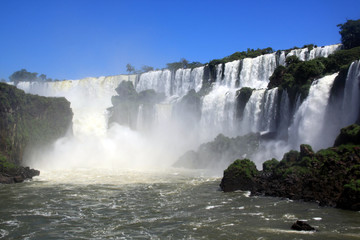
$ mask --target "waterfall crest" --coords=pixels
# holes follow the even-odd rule
[[[44,159],[53,158],[60,162],[60,158],[67,158],[75,160],[67,154],[73,151],[80,164],[64,162],[72,166],[90,166],[103,157],[103,167],[121,166],[130,167],[158,165],[168,166],[187,150],[194,149],[202,143],[213,140],[219,133],[233,138],[253,132],[259,132],[265,136],[272,136],[272,145],[263,145],[264,152],[269,151],[269,155],[264,154],[258,158],[263,161],[271,157],[279,157],[290,148],[297,149],[299,144],[306,143],[313,145],[314,149],[331,145],[334,137],[332,133],[327,135],[325,141],[322,137],[326,132],[324,125],[328,110],[328,104],[332,86],[337,73],[318,79],[311,85],[308,97],[304,101],[298,96],[293,96],[285,90],[277,88],[266,89],[270,77],[278,65],[285,65],[285,58],[294,54],[305,61],[318,57],[324,57],[341,48],[341,44],[314,48],[310,52],[307,48],[291,50],[287,55],[285,51],[263,55],[255,58],[247,58],[215,66],[214,79],[204,79],[206,66],[191,69],[165,70],[152,71],[135,76],[124,75],[46,83],[22,82],[17,85],[26,92],[46,96],[63,96],[69,100],[74,113],[73,126],[75,135],[56,142],[56,157],[48,155]],[[143,103],[137,105],[137,132],[116,124],[108,125],[109,113],[107,109],[112,106],[111,97],[117,94],[115,90],[121,81],[131,80],[134,84],[137,92],[152,89],[159,93],[164,93],[167,99],[154,105]],[[334,129],[338,130],[342,125],[353,123],[359,116],[359,108],[354,107],[360,105],[359,92],[360,64],[358,60],[352,64],[347,75],[342,102],[338,116],[344,116]],[[246,86],[248,96],[241,106],[241,117],[236,117],[237,97]],[[204,83],[211,86],[206,94],[198,95]],[[193,106],[191,110],[183,106]],[[176,107],[184,101],[184,105]],[[176,109],[182,109],[177,114]],[[94,149],[98,153],[91,153]]]

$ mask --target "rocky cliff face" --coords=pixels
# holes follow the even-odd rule
[[[70,107],[70,103],[64,98],[50,98],[27,94],[13,86],[8,85],[4,83],[0,83],[0,168],[0,172],[5,172],[12,173],[14,169],[21,165],[24,154],[26,150],[35,147],[39,147],[46,146],[61,137],[65,135],[71,126],[73,113]]]

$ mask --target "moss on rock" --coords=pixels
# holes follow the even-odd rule
[[[46,148],[57,139],[64,136],[72,126],[72,118],[73,114],[68,101],[64,98],[55,98],[43,97],[35,95],[27,94],[13,86],[4,83],[0,83],[0,176],[0,182],[8,183],[19,182],[31,177],[39,174],[38,171],[21,167],[23,158],[26,151],[30,151],[34,149]]]
[[[255,165],[251,160],[247,159],[236,159],[224,172],[224,176],[220,185],[224,192],[239,190],[246,191],[251,191],[255,189],[255,178],[259,173]]]
[[[360,145],[358,139],[360,125],[352,125],[342,129],[339,137],[339,145],[330,148],[319,150],[315,154],[310,146],[304,144],[300,146],[300,152],[292,150],[284,154],[283,159],[279,162],[275,159],[264,162],[263,167],[263,171],[254,174],[253,166],[246,161],[233,163],[228,169],[224,171],[224,176],[220,185],[224,191],[243,190],[250,190],[254,194],[262,194],[293,199],[302,199],[308,201],[317,201],[322,205],[335,206],[341,208],[360,211]]]

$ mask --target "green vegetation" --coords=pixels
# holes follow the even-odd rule
[[[275,51],[270,47],[262,49],[255,49],[257,50],[251,49],[247,49],[247,51],[237,52],[234,53],[229,56],[225,57],[221,59],[215,59],[209,62],[209,66],[214,66],[218,64],[223,63],[231,62],[236,60],[240,60],[246,58],[253,58],[266,54],[272,53]]]
[[[129,74],[139,74],[151,71],[155,70],[154,69],[153,67],[147,65],[143,65],[141,68],[141,70],[136,70],[136,68],[132,65],[129,63],[126,66],[126,70],[128,73]]]
[[[166,65],[168,70],[176,71],[177,69],[184,68],[191,68],[191,69],[205,65],[199,62],[190,62],[187,60],[183,58],[178,62],[168,63]]]
[[[216,59],[212,60],[208,63],[210,71],[211,78],[215,80],[216,72],[216,65],[221,64],[223,68],[224,68],[224,64],[228,62],[231,62],[236,60],[240,60],[246,58],[253,58],[266,54],[275,52],[272,48],[268,47],[268,48],[253,50],[255,49],[247,49],[247,51],[237,52],[234,53],[229,56],[225,57],[221,59]],[[223,74],[224,73],[224,69],[223,70]]]
[[[143,66],[142,67],[142,72],[147,72],[155,70],[154,69],[154,68],[150,66],[145,65]]]
[[[295,56],[291,56],[286,59],[286,67],[282,66],[277,67],[270,79],[268,87],[269,88],[279,87],[281,89],[285,89],[288,91],[291,101],[294,102],[297,94],[300,94],[302,100],[308,96],[309,89],[313,80],[342,70],[346,71],[351,63],[360,58],[360,20],[355,21],[349,20],[344,24],[337,25],[341,28],[340,34],[342,35],[342,42],[345,48],[344,50],[340,50],[331,55],[327,58],[319,58],[302,62]],[[309,49],[313,48],[313,44],[303,46]]]
[[[319,201],[321,205],[327,205],[359,211],[360,209],[360,143],[357,138],[360,134],[360,125],[351,125],[342,129],[338,139],[341,139],[340,145],[321,150],[315,153],[309,145],[304,144],[300,146],[300,152],[292,150],[284,154],[281,161],[274,159],[269,160],[263,163],[263,169],[260,173],[253,167],[256,165],[250,163],[248,159],[242,160],[237,160],[224,171],[224,176],[220,185],[223,191],[246,190],[272,196],[287,197],[293,199],[303,199],[309,201]]]
[[[8,161],[7,157],[5,156],[0,152],[0,174],[1,172],[5,172],[5,173],[13,170],[17,168],[17,166],[13,163]]]
[[[349,20],[345,23],[343,24],[339,24],[338,27],[339,27],[341,31],[339,32],[341,35],[341,40],[345,48],[345,49],[349,49],[360,46],[360,19],[358,20]]]
[[[243,177],[251,179],[252,178],[258,175],[259,172],[258,171],[255,165],[251,160],[247,159],[236,159],[224,172],[224,174],[229,174],[227,173],[232,172],[234,177],[236,178],[240,176]]]
[[[15,86],[16,85],[21,81],[28,82],[40,81],[41,82],[49,81],[53,81],[51,78],[46,78],[48,77],[44,74],[40,74],[38,77],[38,73],[34,72],[29,72],[25,69],[21,69],[21,70],[15,72],[9,77],[10,81],[14,82]],[[54,81],[59,81],[56,79],[55,79]]]
[[[345,184],[344,187],[345,188],[347,188],[353,191],[360,192],[360,179],[356,180],[351,180],[349,184]]]
[[[6,157],[7,161],[14,164],[19,165],[26,147],[34,146],[39,147],[47,146],[58,138],[64,136],[71,125],[72,119],[72,113],[69,102],[64,98],[51,98],[43,97],[27,94],[13,86],[4,83],[0,83],[0,151],[2,158]]]
[[[294,102],[297,94],[299,94],[303,100],[307,97],[310,86],[314,79],[317,79],[325,75],[334,73],[339,71],[342,69],[347,69],[352,62],[360,58],[360,47],[359,47],[347,50],[340,50],[331,55],[327,58],[318,58],[308,61],[301,61],[295,56],[288,57],[286,60],[286,67],[282,66],[277,67],[270,79],[268,88],[279,87],[279,89],[285,89],[288,91],[291,101]]]
[[[135,67],[133,66],[129,63],[126,65],[126,70],[129,74],[134,73],[135,73]]]
[[[264,162],[263,165],[263,171],[266,172],[270,172],[274,170],[277,166],[279,163],[279,161],[277,159],[273,158],[272,159]]]
[[[356,124],[352,124],[354,125],[351,125],[346,128],[341,129],[341,134],[337,137],[335,141],[334,146],[339,146],[343,144],[359,144],[360,146],[360,126]]]

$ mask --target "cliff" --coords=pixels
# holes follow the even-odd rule
[[[260,138],[260,134],[251,133],[244,136],[239,136],[234,138],[230,138],[220,134],[212,141],[204,144],[200,145],[197,151],[189,151],[180,157],[177,162],[174,163],[174,167],[190,168],[201,169],[222,169],[232,162],[237,156],[242,156],[251,157],[259,148]]]
[[[109,124],[113,123],[117,123],[121,125],[128,126],[133,129],[138,129],[137,121],[140,105],[142,108],[142,113],[145,118],[145,125],[150,126],[152,125],[153,116],[152,115],[155,104],[161,102],[165,97],[161,94],[157,93],[152,89],[142,91],[138,93],[135,89],[133,83],[129,81],[122,81],[116,89],[115,89],[118,95],[113,96],[111,100],[113,106],[108,109],[110,112]]]
[[[14,182],[18,182],[24,179],[28,178],[37,173],[27,168],[21,168],[23,156],[27,150],[36,147],[45,147],[53,142],[57,139],[65,135],[71,126],[73,113],[70,107],[70,103],[64,98],[50,98],[27,94],[13,86],[4,83],[0,83],[0,176],[0,182],[4,182],[9,183]],[[15,180],[14,176],[18,176]]]
[[[247,159],[237,160],[224,171],[224,176],[221,182],[220,186],[224,192],[239,190],[250,191],[254,194],[258,194],[295,199],[301,199],[307,201],[317,201],[322,205],[333,206],[341,208],[360,211],[360,126],[355,124],[342,129],[340,134],[337,138],[333,147],[321,150],[315,153],[310,146],[304,144],[300,146],[300,152],[296,151],[291,151],[285,154],[281,161],[274,159],[264,162],[262,171],[257,170],[254,163]]]

